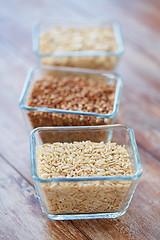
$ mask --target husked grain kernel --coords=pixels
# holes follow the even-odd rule
[[[101,142],[99,143],[88,141],[84,141],[82,142],[64,143],[56,142],[52,144],[45,144],[37,148],[37,159],[38,173],[40,177],[44,170],[43,169],[48,168],[48,173],[51,177],[55,177],[55,173],[60,170],[59,178],[65,175],[67,169],[67,177],[75,177],[79,176],[83,177],[83,173],[84,173],[88,170],[87,176],[96,176],[99,171],[101,176],[122,175],[131,175],[131,167],[127,152],[124,146],[118,145],[115,143],[108,142],[108,143]],[[70,172],[70,167],[74,172],[72,176]],[[96,169],[97,173],[93,173],[93,167]],[[57,169],[54,165],[58,162]],[[79,169],[82,173],[75,172]]]
[[[39,177],[48,179],[52,178],[63,177],[67,178],[70,177],[88,177],[124,175],[127,176],[132,174],[131,168],[131,164],[129,160],[129,156],[126,150],[125,146],[118,145],[115,143],[107,142],[109,143],[100,142],[100,143],[88,141],[81,141],[83,142],[64,143],[56,142],[52,144],[47,144],[37,147],[36,152],[36,156],[37,172]],[[131,183],[130,181],[108,181],[93,181],[71,182],[63,182],[42,184],[42,191],[44,191],[45,203],[46,201],[49,213],[54,214],[100,212],[113,212],[118,211],[122,204],[130,187]]]

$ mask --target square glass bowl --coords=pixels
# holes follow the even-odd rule
[[[106,126],[72,127],[44,127],[35,129],[31,132],[30,137],[31,164],[32,172],[32,176],[43,213],[49,218],[55,220],[87,219],[104,218],[114,218],[122,216],[128,208],[140,177],[142,173],[142,169],[135,139],[133,130],[129,127],[121,125],[110,125]],[[49,178],[51,179],[40,178],[37,173],[36,154],[36,148],[46,143],[46,138],[47,134],[51,143],[58,142],[67,142],[92,140],[94,135],[94,142],[109,141],[114,142],[120,145],[125,145],[128,153],[131,165],[132,175],[121,175],[90,177],[75,177]],[[98,137],[102,135],[102,140]]]
[[[51,126],[77,126],[100,125],[111,124],[114,122],[117,115],[119,106],[121,89],[122,87],[122,80],[120,76],[116,74],[107,73],[103,71],[84,69],[69,68],[65,67],[41,66],[36,66],[30,70],[27,76],[25,84],[20,98],[19,105],[23,112],[24,117],[26,121],[29,131],[34,128],[38,127]],[[42,78],[47,75],[58,77],[69,76],[76,77],[84,77],[94,79],[92,80],[104,81],[108,84],[115,87],[115,95],[114,100],[113,111],[107,114],[103,114],[91,112],[76,111],[59,109],[48,108],[42,107],[34,107],[28,106],[28,100],[30,96],[34,82]]]
[[[33,50],[37,57],[38,62],[47,65],[61,66],[82,68],[97,69],[101,70],[114,71],[116,70],[118,62],[123,54],[124,50],[123,40],[122,39],[120,27],[118,22],[109,22],[103,18],[98,19],[93,18],[73,19],[64,19],[62,18],[58,19],[44,19],[39,22],[35,22],[33,25]],[[76,51],[78,50],[70,51],[53,51],[55,52],[46,51],[47,53],[41,52],[40,47],[39,39],[41,35],[52,29],[56,27],[60,27],[63,29],[70,28],[83,29],[87,27],[105,27],[110,29],[113,31],[117,48],[116,50],[102,51],[94,50],[96,43],[93,39],[93,50],[85,51]],[[104,43],[105,41],[107,45],[107,39],[104,39]],[[70,41],[67,39],[65,43]],[[48,43],[44,45],[48,47]],[[112,41],[109,38],[108,42]],[[75,42],[72,44],[76,44]]]

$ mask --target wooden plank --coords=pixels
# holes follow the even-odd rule
[[[54,239],[61,240],[80,239],[84,240],[88,239],[69,221],[52,221],[46,218],[42,213],[40,209],[39,203],[33,187],[19,174],[0,157],[0,216],[1,214],[0,223],[0,239],[8,240],[13,239],[17,240],[28,239]]]
[[[19,0],[15,0],[14,2],[5,2],[3,8],[0,9],[1,16],[0,27],[0,36],[3,41],[1,44],[9,43],[11,51],[17,51],[17,54],[23,58],[23,61],[29,61],[31,66],[36,63],[36,59],[32,49],[32,25],[34,21],[39,20],[48,16],[55,18],[58,18],[60,13],[62,17],[71,16],[75,17],[76,15],[73,10],[73,13],[65,2],[67,1],[59,0],[61,1],[51,0],[47,0],[47,3],[42,0],[38,1],[31,1],[23,2]],[[18,14],[15,13],[18,11]]]
[[[153,30],[160,31],[158,24],[160,21],[160,17],[159,13],[160,7],[160,2],[156,0],[151,0],[153,1],[147,0],[142,0],[140,1],[136,0],[132,3],[128,3],[130,2],[126,0],[121,0],[117,1],[113,1],[115,2],[113,4],[117,6],[123,10],[127,13],[133,18],[139,19],[139,21],[143,23]]]
[[[126,54],[125,54],[123,63],[121,65],[121,69],[122,75],[124,79],[124,86],[122,94],[121,103],[118,116],[117,121],[128,125],[132,127],[135,131],[137,142],[141,145],[155,157],[160,160],[160,151],[159,147],[160,137],[160,93],[159,95],[160,83],[158,77],[158,66],[152,64],[152,60],[146,59],[144,55],[132,46],[132,44],[127,44]],[[139,62],[135,62],[138,58],[143,64],[139,66]],[[135,56],[132,58],[129,56]]]
[[[72,222],[81,230],[85,232],[89,237],[95,240],[99,239],[104,240],[102,239],[116,240],[131,239],[142,240],[140,239],[149,240],[158,240],[160,235],[160,223],[159,219],[160,213],[160,183],[160,177],[159,173],[160,169],[160,162],[156,161],[148,154],[147,154],[142,150],[140,150],[140,154],[142,162],[143,168],[143,173],[138,186],[136,190],[130,206],[125,215],[120,218],[116,220],[98,219],[100,220],[88,220],[84,221],[80,220]]]
[[[160,137],[160,96],[159,91],[160,87],[159,74],[159,55],[156,53],[160,51],[160,30],[158,33],[158,29],[150,28],[144,20],[142,23],[140,16],[136,15],[136,11],[127,11],[126,5],[133,5],[124,1],[100,1],[100,3],[95,1],[83,1],[83,0],[77,3],[80,7],[78,14],[87,15],[83,10],[88,9],[88,14],[91,16],[102,16],[107,13],[107,17],[108,19],[117,17],[123,25],[123,30],[125,38],[125,45],[126,49],[118,70],[124,79],[124,89],[122,95],[122,99],[117,121],[118,122],[129,125],[135,129],[137,140],[146,150],[150,152],[160,160],[160,151],[159,147]],[[145,8],[152,10],[152,15],[155,14],[155,7],[151,8],[149,3]],[[134,1],[134,6],[138,6],[140,1]],[[77,4],[74,0],[73,4]],[[160,5],[156,7],[160,9]]]
[[[2,128],[0,132],[1,143],[0,148],[0,152],[10,163],[12,165],[20,172],[31,182],[30,166],[29,143],[29,138],[18,104],[18,102],[26,74],[28,70],[29,65],[23,61],[21,57],[16,57],[14,52],[13,54],[9,49],[4,48],[0,46],[1,59],[0,60],[0,67],[1,77],[0,79],[1,83],[0,94],[1,112],[1,116],[0,121]]]

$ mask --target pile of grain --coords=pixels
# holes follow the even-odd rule
[[[39,177],[48,179],[58,177],[80,177],[103,176],[126,175],[131,175],[131,166],[125,146],[121,146],[110,142],[106,143],[102,142],[98,143],[89,141],[84,141],[85,142],[61,143],[46,144],[37,148],[36,156],[37,160],[37,170]],[[120,208],[131,183],[128,181],[88,181],[84,182],[68,182],[50,183],[42,184],[42,191],[44,192],[45,200],[49,212],[53,214],[72,213],[95,212],[101,212],[116,211]]]
[[[112,28],[97,27],[77,28],[64,28],[56,27],[44,33],[40,36],[39,41],[40,52],[44,54],[51,54],[57,52],[62,52],[83,51],[104,51],[115,52],[118,48],[116,40],[115,35]],[[90,56],[86,57],[80,56],[81,57],[75,56],[77,57],[46,57],[42,58],[43,64],[52,65],[63,66],[76,67],[89,68],[109,70],[113,70],[116,64],[117,59],[116,56]]]
[[[115,94],[115,86],[112,86],[103,81],[88,79],[84,77],[64,77],[58,78],[51,76],[47,76],[43,78],[36,81],[33,86],[28,102],[28,106],[34,107],[51,108],[80,111],[89,112],[93,112],[105,114],[109,113],[113,111],[113,107]],[[94,117],[74,115],[70,114],[59,114],[46,112],[39,112],[33,111],[28,113],[31,121],[34,128],[42,126],[71,126],[92,125],[96,125],[105,124],[109,123],[110,119],[103,119]]]
[[[66,28],[56,27],[46,32],[40,36],[40,51],[43,53],[49,54],[55,52],[60,52],[81,51],[116,51],[117,49],[117,44],[115,38],[114,32],[111,28],[99,27],[76,28]]]

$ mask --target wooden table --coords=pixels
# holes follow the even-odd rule
[[[19,0],[5,1],[1,0],[0,15],[0,99],[1,106],[0,111],[0,137],[1,141],[0,146],[0,239],[18,239],[22,240],[29,239],[60,239],[102,239],[133,239],[146,240],[160,239],[160,13],[160,2],[157,0],[136,0],[134,1],[120,0],[107,1],[103,0],[76,0],[50,0],[46,1],[42,0],[31,0],[23,1]],[[139,151],[144,171],[130,206],[126,214],[117,220],[109,220],[105,219],[95,220],[61,221],[53,221],[49,220],[42,214],[36,194],[34,189],[30,171],[29,141],[27,133],[18,105],[18,101],[21,91],[28,69],[35,64],[35,58],[32,51],[31,34],[31,24],[35,19],[39,19],[47,16],[56,17],[58,16],[71,17],[75,18],[84,16],[101,17],[120,21],[122,28],[125,44],[125,53],[119,66],[118,72],[121,74],[124,80],[124,85],[119,113],[117,122],[131,126],[135,131]]]

